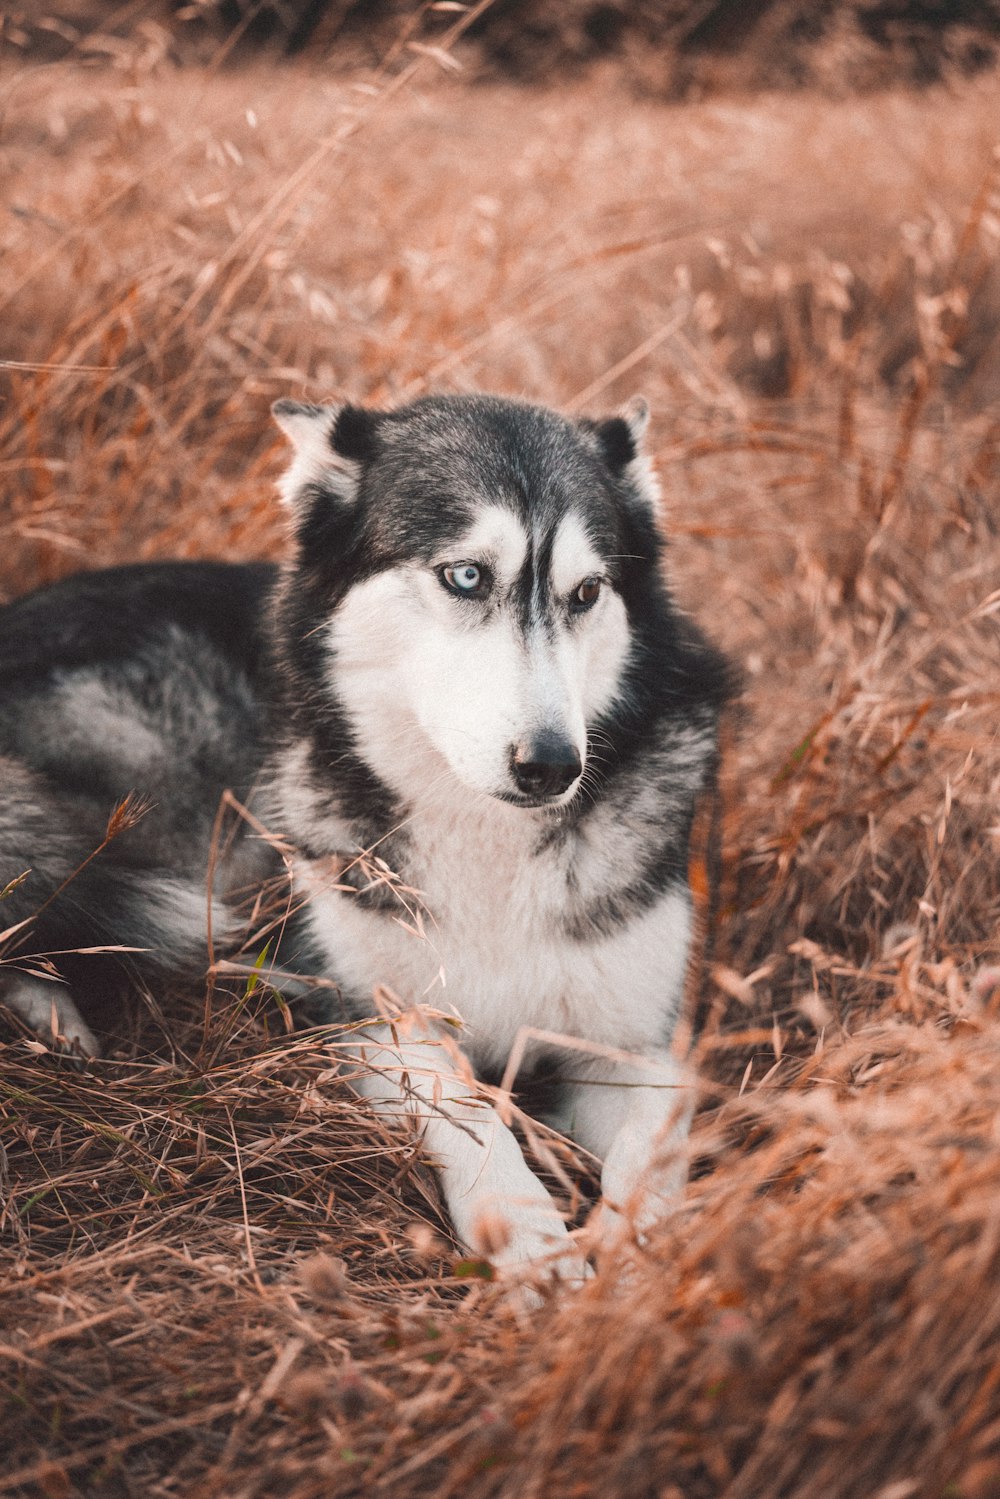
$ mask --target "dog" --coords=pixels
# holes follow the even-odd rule
[[[564,1278],[582,1278],[588,1267],[553,1200],[479,1083],[546,1072],[556,1122],[602,1161],[602,1235],[656,1220],[682,1187],[692,1089],[669,1047],[681,1007],[693,920],[687,873],[694,810],[717,776],[719,717],[732,691],[728,664],[672,599],[662,568],[658,486],[643,446],[649,411],[640,398],[609,419],[583,421],[506,397],[430,396],[393,411],[279,400],[272,410],[293,451],[279,489],[290,520],[292,554],[287,564],[153,563],[78,575],[12,602],[0,614],[0,890],[5,889],[0,998],[30,1026],[92,1054],[99,1046],[73,998],[104,963],[126,963],[143,978],[205,974],[209,938],[206,878],[221,793],[249,812],[211,862],[213,948],[239,942],[239,895],[273,878],[283,840],[293,890],[271,982],[314,1023],[350,1022],[360,1091],[384,1118],[413,1121],[436,1168],[457,1237],[513,1277],[544,1263]]]

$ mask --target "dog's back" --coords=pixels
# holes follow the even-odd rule
[[[0,907],[3,928],[29,923],[4,944],[8,984],[22,981],[32,955],[60,954],[55,962],[65,975],[93,980],[103,966],[95,953],[74,959],[73,949],[118,946],[136,950],[118,958],[135,972],[196,973],[205,969],[206,855],[219,795],[226,786],[245,796],[259,771],[263,663],[262,606],[275,571],[265,565],[170,563],[118,568],[74,577],[16,601],[0,612],[0,886],[25,874]],[[130,800],[105,848],[111,816],[127,796]],[[61,986],[48,984],[38,997],[59,1000]]]

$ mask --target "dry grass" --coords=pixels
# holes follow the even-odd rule
[[[109,1060],[77,1074],[36,1049],[11,1020],[3,1031],[1,1493],[171,1496],[678,1496],[985,1499],[1000,1492],[1000,1151],[997,1134],[1000,1023],[989,965],[1000,961],[998,686],[998,232],[995,85],[838,104],[800,96],[657,108],[628,101],[610,81],[531,95],[420,73],[364,91],[309,71],[174,71],[143,32],[104,70],[63,65],[0,75],[0,175],[4,197],[0,441],[0,587],[8,596],[80,566],[158,555],[272,555],[281,544],[270,491],[279,448],[265,413],[271,397],[292,392],[392,401],[424,389],[496,388],[597,411],[640,387],[652,398],[681,595],[747,668],[747,710],[727,749],[726,878],[686,1211],[649,1248],[523,1325],[487,1282],[459,1278],[432,1181],[409,1141],[385,1135],[346,1099],[316,1038],[286,1038],[221,985],[206,1034],[198,996],[180,996],[168,1040],[156,1017],[172,997],[159,994],[117,1038]]]

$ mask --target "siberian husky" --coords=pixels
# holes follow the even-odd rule
[[[273,982],[316,1022],[352,1022],[361,1089],[382,1115],[413,1120],[435,1165],[458,1237],[511,1275],[544,1260],[571,1278],[587,1269],[561,1215],[479,1082],[544,1069],[554,1079],[559,1123],[602,1162],[603,1225],[648,1224],[682,1184],[690,1089],[670,1046],[681,1003],[693,916],[686,871],[694,807],[716,772],[718,718],[730,686],[725,662],[673,603],[661,569],[657,487],[642,445],[648,410],[640,399],[605,421],[571,420],[539,406],[486,396],[431,397],[391,412],[279,400],[273,412],[294,450],[281,487],[294,539],[288,564],[162,563],[83,574],[17,600],[0,613],[0,889],[11,885],[1,906],[0,996],[28,1024],[94,1054],[98,1045],[74,1001],[108,957],[79,950],[118,946],[145,976],[206,971],[206,875],[221,792],[251,809],[250,820],[214,863],[214,943],[238,940],[234,893],[269,879],[277,857],[261,826],[286,841],[293,893]],[[128,792],[146,801],[145,816],[119,815],[120,833],[107,841],[108,815]]]

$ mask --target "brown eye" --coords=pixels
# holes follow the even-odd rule
[[[600,595],[601,587],[601,579],[592,577],[584,580],[577,589],[571,599],[571,608],[576,612],[582,612],[592,606]]]

